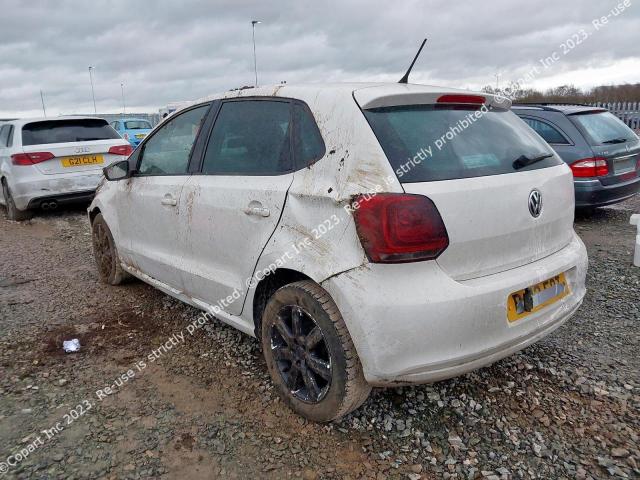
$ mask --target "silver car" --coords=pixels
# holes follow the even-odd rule
[[[69,117],[22,119],[9,121],[0,126],[0,179],[3,194],[0,200],[6,207],[9,220],[24,220],[30,218],[36,209],[54,209],[61,204],[84,201],[90,201],[102,176],[102,168],[127,157],[133,149],[103,118]]]

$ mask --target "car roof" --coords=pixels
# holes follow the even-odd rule
[[[543,103],[514,103],[512,109],[517,113],[522,110],[531,110],[546,111],[559,112],[568,115],[580,114],[587,112],[603,112],[607,111],[606,109],[599,107],[581,104]]]
[[[245,87],[203,97],[193,102],[182,102],[172,115],[185,108],[211,101],[232,98],[262,96],[292,98],[312,102],[316,101],[318,97],[327,94],[351,98],[355,97],[363,108],[373,108],[377,100],[383,97],[396,100],[402,97],[406,98],[411,97],[416,100],[448,93],[459,94],[474,94],[484,96],[489,103],[493,103],[508,108],[511,104],[510,100],[493,94],[447,87],[417,84],[406,84],[386,82],[347,82],[341,83],[284,84],[256,87]]]

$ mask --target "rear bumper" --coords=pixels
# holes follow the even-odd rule
[[[102,177],[102,171],[97,171],[91,173],[81,172],[59,175],[46,175],[36,172],[30,174],[22,173],[19,178],[14,177],[9,183],[16,207],[22,210],[39,207],[43,201],[55,200],[59,204],[85,201],[90,199],[94,193]]]
[[[433,382],[453,377],[490,364],[539,340],[560,326],[578,309],[584,297],[587,256],[584,244],[576,235],[570,244],[559,252],[525,266],[467,281],[455,281],[443,272],[434,261],[400,265],[369,264],[330,278],[321,284],[333,297],[344,318],[357,350],[368,382],[379,386]],[[507,319],[507,298],[512,293],[565,272],[572,294],[518,321],[510,323]]]
[[[632,196],[640,191],[640,176],[630,181],[609,186],[605,186],[598,180],[574,180],[576,207],[596,207],[614,204],[623,201]]]
[[[58,206],[81,203],[89,203],[95,195],[95,189],[89,191],[69,193],[36,198],[30,200],[28,206],[29,209],[34,209],[39,208],[44,204],[53,202]]]

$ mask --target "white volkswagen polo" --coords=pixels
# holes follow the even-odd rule
[[[344,84],[311,86],[281,86],[238,91],[198,101],[164,121],[127,160],[105,169],[106,178],[89,209],[95,256],[102,281],[118,285],[128,273],[259,339],[274,383],[285,402],[303,416],[318,421],[329,421],[356,409],[368,397],[371,387],[439,381],[487,365],[528,346],[555,330],[575,312],[585,295],[586,249],[573,229],[574,199],[571,171],[547,144],[510,111],[510,101],[491,95],[411,84]]]
[[[122,160],[131,153],[132,149],[105,120],[100,118],[74,116],[67,117],[23,119],[10,121],[0,126],[0,179],[3,194],[0,200],[6,207],[9,220],[24,220],[30,218],[36,209],[55,209],[58,205],[82,201],[89,202],[102,176],[102,168],[113,162]]]

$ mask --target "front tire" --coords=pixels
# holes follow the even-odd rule
[[[98,213],[92,224],[92,240],[95,263],[98,270],[100,280],[104,283],[111,285],[119,285],[128,275],[122,268],[113,237],[101,213]]]
[[[343,319],[336,305],[327,292],[314,282],[305,280],[287,285],[276,291],[269,301],[263,314],[261,331],[263,350],[268,369],[279,395],[288,406],[303,417],[318,422],[328,422],[343,416],[356,409],[368,398],[371,388],[364,378],[361,364]]]
[[[17,208],[14,201],[9,188],[7,184],[6,180],[2,180],[2,185],[4,200],[7,212],[7,216],[9,220],[16,221],[24,221],[33,218],[33,211],[29,210],[21,210]]]

